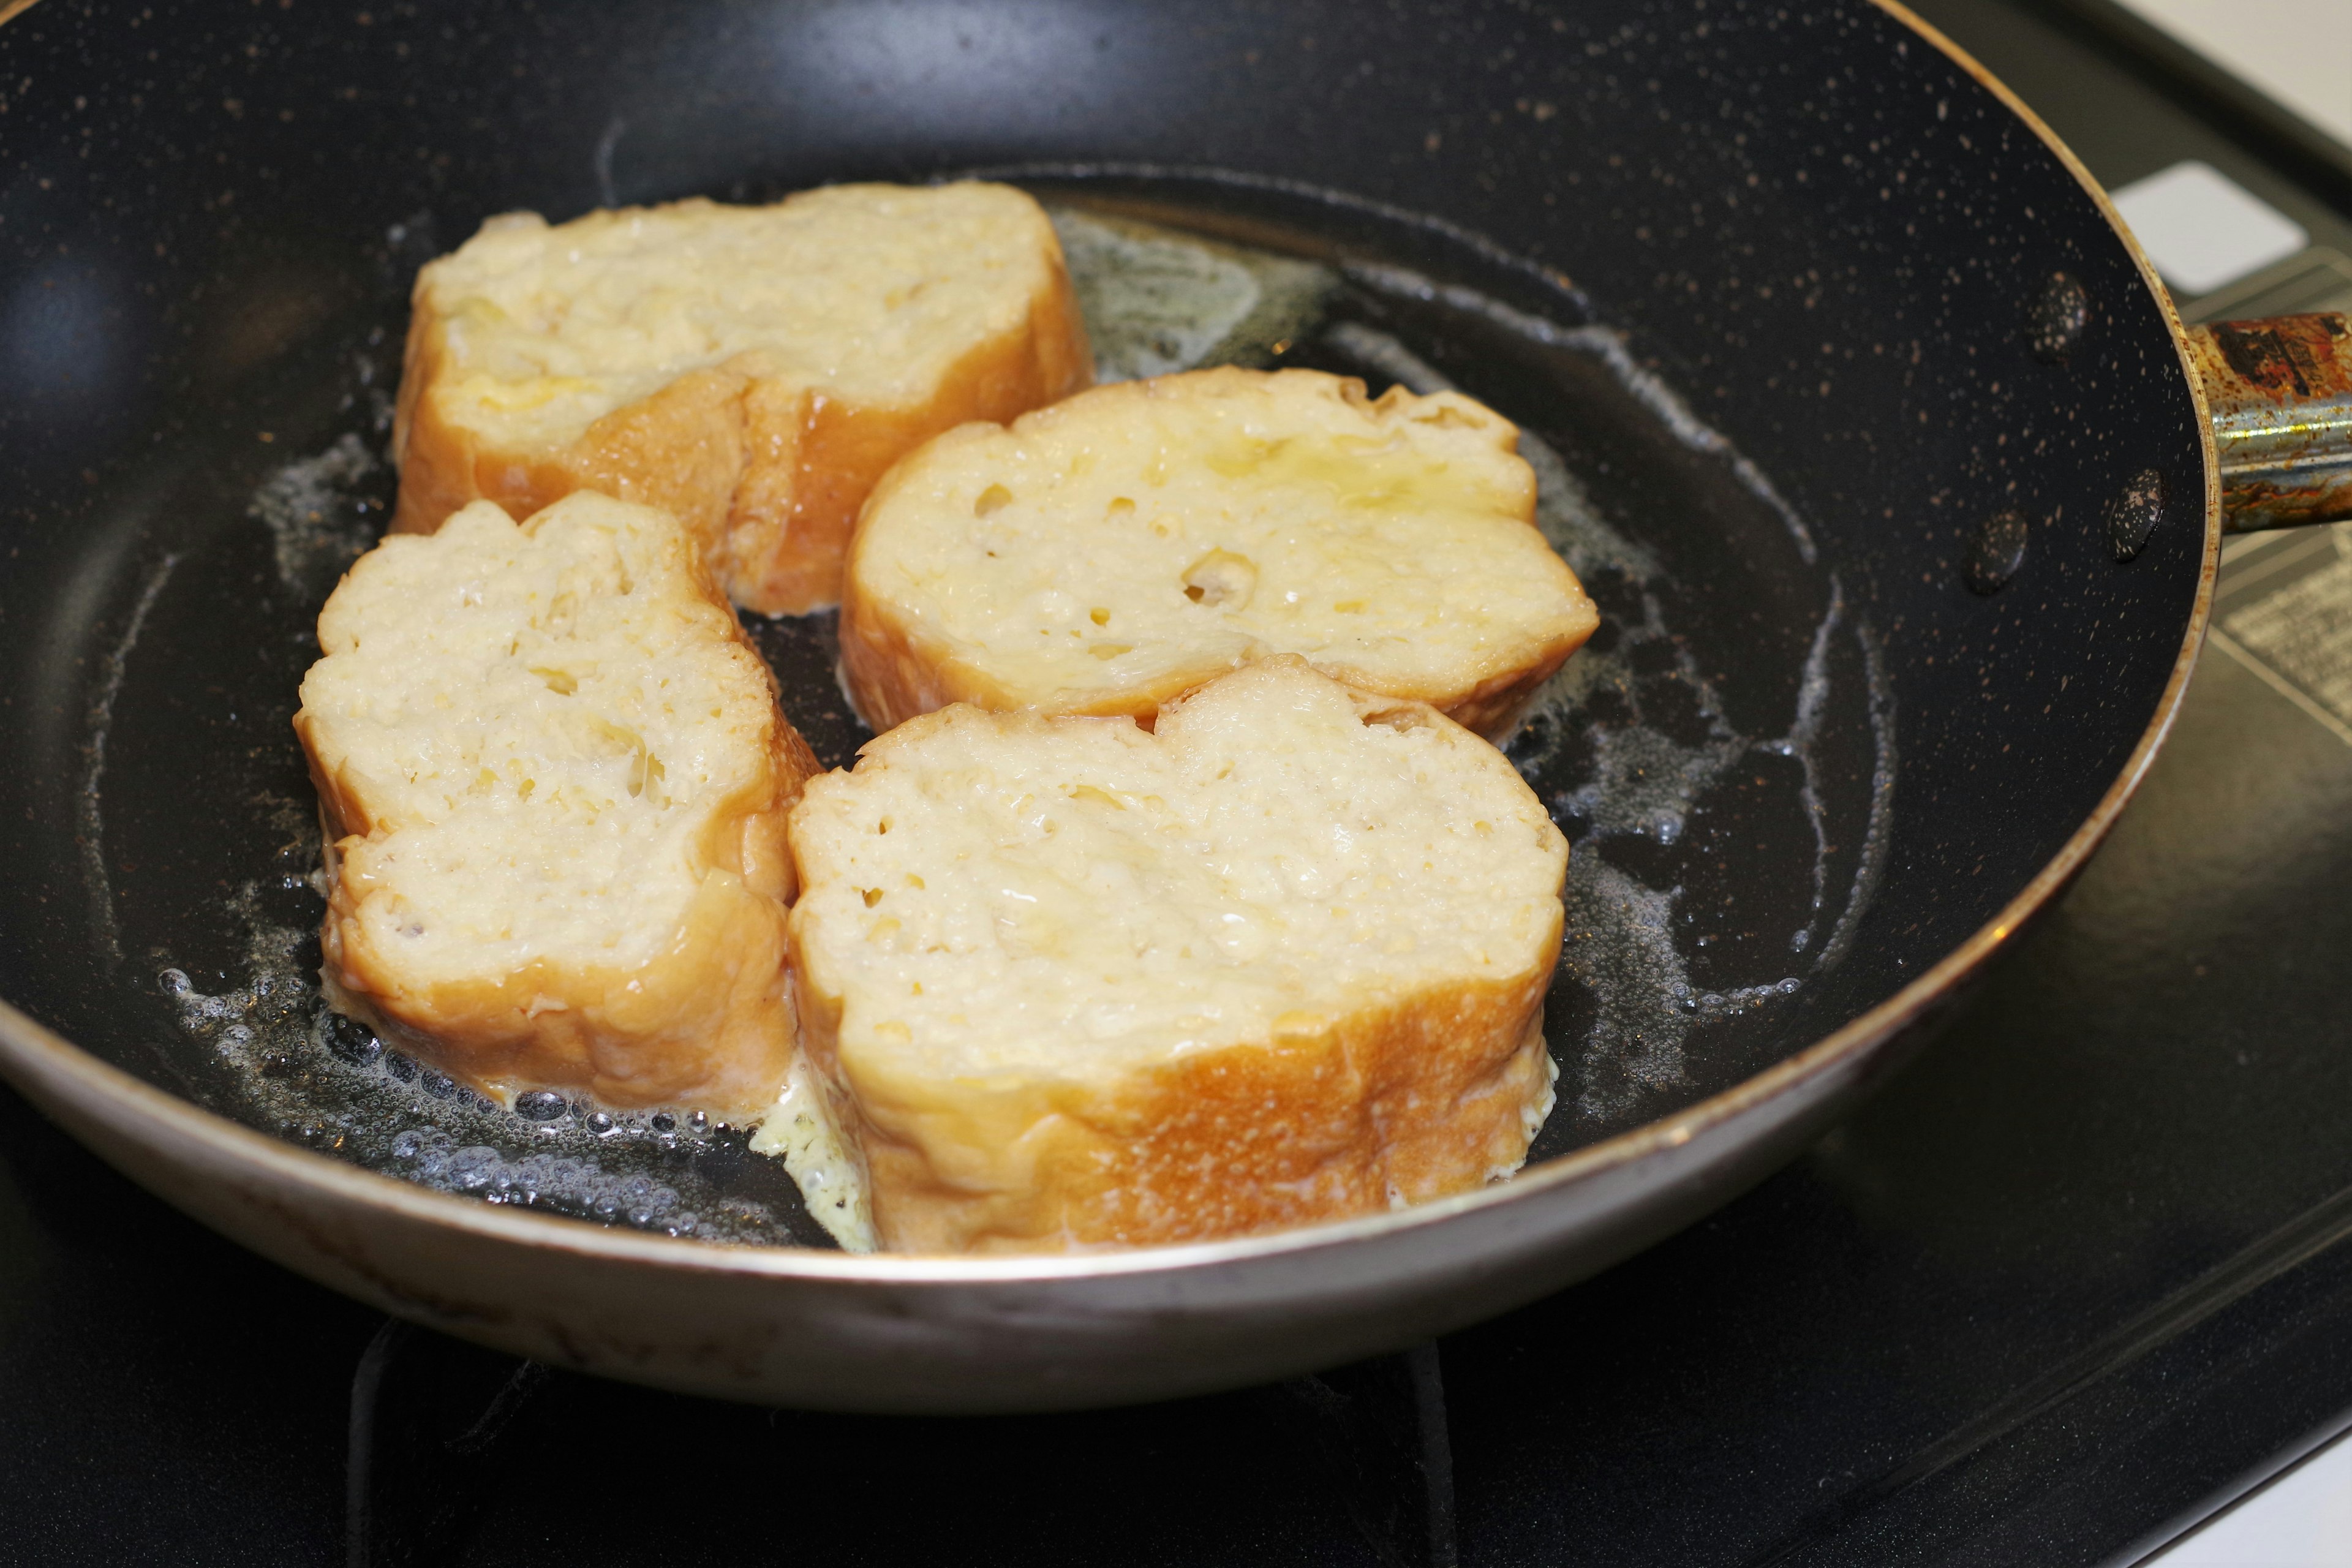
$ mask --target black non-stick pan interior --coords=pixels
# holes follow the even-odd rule
[[[0,994],[114,1063],[225,1114],[334,1155],[483,1197],[677,1234],[823,1244],[784,1177],[734,1130],[535,1098],[502,1111],[319,1010],[315,818],[289,721],[323,595],[387,516],[389,410],[414,269],[492,213],[709,195],[760,200],[821,181],[988,173],[1024,184],[1085,232],[1152,244],[1192,234],[1311,285],[1298,308],[1220,353],[1471,392],[1523,425],[1551,531],[1605,616],[1509,750],[1573,842],[1568,947],[1547,1010],[1560,1101],[1533,1155],[1548,1159],[1722,1090],[1884,1001],[1990,918],[2076,831],[2144,734],[2179,650],[2200,567],[2203,488],[2194,409],[2156,302],[2088,194],[1991,93],[1870,5],[1775,12],[1702,4],[1513,8],[992,4],[131,9],[47,2],[0,30],[0,686],[14,765],[0,781]],[[826,617],[751,623],[794,717],[828,763],[846,763],[863,737],[836,690]],[[2163,476],[2168,514],[2136,561],[2116,560],[2104,509],[2146,469]]]

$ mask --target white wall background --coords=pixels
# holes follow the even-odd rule
[[[2127,5],[2347,144],[2352,146],[2352,0],[2122,0]]]

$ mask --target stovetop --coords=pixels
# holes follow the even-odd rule
[[[2326,666],[2264,640],[2291,593],[2352,606],[2352,536],[2242,541],[2226,563],[2216,642],[2143,794],[2081,881],[1995,971],[1943,1040],[1861,1113],[1749,1196],[1605,1276],[1418,1352],[1286,1384],[1163,1405],[1076,1415],[928,1421],[809,1415],[715,1404],[551,1372],[396,1324],[239,1251],[129,1184],[0,1090],[0,1563],[860,1563],[1809,1564],[2127,1563],[2352,1423],[2352,726]],[[1918,8],[2015,87],[2112,186],[2191,157],[2217,167],[2305,226],[2319,258],[2279,268],[2276,288],[2326,290],[2326,250],[2352,255],[2352,225],[2226,104],[2102,43],[2090,0],[2037,20],[1997,0],[1935,0]]]

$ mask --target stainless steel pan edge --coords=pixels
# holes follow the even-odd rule
[[[101,1062],[0,1002],[0,1074],[118,1168],[206,1224],[310,1278],[419,1322],[560,1365],[713,1395],[824,1407],[929,1412],[1066,1408],[1177,1395],[1244,1384],[1393,1348],[1505,1310],[1604,1268],[1723,1201],[1785,1160],[1909,1054],[1937,1009],[2079,870],[2128,801],[2173,721],[2204,636],[2221,532],[2217,464],[2204,437],[2205,534],[2198,591],[2172,669],[2148,725],[2098,805],[2040,872],[2000,913],[1899,993],[1800,1054],[1685,1111],[1528,1172],[1509,1184],[1405,1212],[1249,1240],[1145,1251],[1024,1259],[864,1258],[674,1241],[489,1206],[406,1185],[279,1142],[181,1101]],[[2168,299],[2099,188],[2048,129],[1973,60],[1891,0],[1875,3],[1980,81],[2040,137],[2100,205],[2163,311],[2200,416],[2205,404]]]

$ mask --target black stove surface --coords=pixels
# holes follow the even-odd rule
[[[1997,970],[1945,1038],[1857,1117],[1742,1201],[1605,1276],[1412,1355],[1209,1399],[1081,1415],[930,1421],[804,1415],[715,1404],[546,1371],[398,1325],[239,1251],[129,1184],[0,1089],[0,1563],[877,1563],[2054,1564],[2129,1563],[2352,1421],[2352,720],[2237,643],[2208,654],[2168,748],[2110,844],[2063,900]],[[2352,223],[2262,161],[2259,141],[2179,107],[2093,47],[2077,11],[2058,26],[1986,0],[1938,0],[1923,10],[2021,91],[2111,184],[2200,156],[2349,252]],[[2338,569],[2352,606],[2352,545],[2242,549],[2225,570],[2222,623]]]

